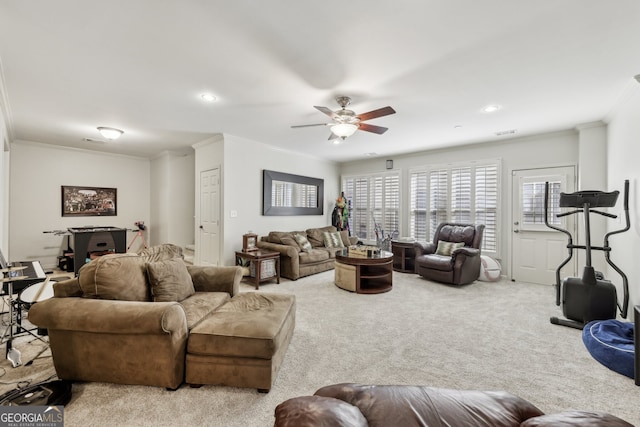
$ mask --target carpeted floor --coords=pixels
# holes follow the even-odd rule
[[[549,324],[549,316],[562,314],[554,302],[553,287],[504,281],[495,283],[478,282],[460,289],[430,282],[411,274],[394,273],[393,291],[376,295],[357,295],[337,288],[333,283],[334,272],[330,271],[295,281],[263,284],[258,292],[290,292],[297,297],[297,321],[295,333],[275,385],[269,394],[259,394],[256,390],[210,386],[194,389],[184,386],[172,393],[161,388],[93,383],[73,384],[73,399],[65,409],[65,426],[273,426],[273,412],[278,403],[292,397],[311,394],[324,385],[345,382],[380,384],[416,384],[459,389],[506,390],[529,400],[546,413],[572,409],[606,411],[640,426],[638,406],[640,388],[630,379],[608,370],[590,356],[581,341],[581,331]],[[11,368],[6,359],[1,366],[15,374],[27,367]],[[50,369],[51,357],[39,358]],[[250,285],[242,285],[242,291],[254,291]]]

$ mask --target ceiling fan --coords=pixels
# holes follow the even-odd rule
[[[333,123],[323,123],[304,125],[295,125],[290,127],[295,128],[318,126],[330,126],[332,132],[328,140],[335,140],[335,143],[340,143],[339,139],[345,140],[348,137],[354,134],[357,129],[378,134],[382,134],[388,130],[388,128],[369,124],[363,122],[376,118],[396,113],[392,107],[388,106],[361,114],[357,114],[353,111],[345,108],[351,103],[351,98],[346,96],[338,96],[335,101],[340,105],[341,109],[333,111],[326,107],[318,106],[313,107],[333,119]]]

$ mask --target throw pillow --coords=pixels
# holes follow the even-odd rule
[[[83,265],[78,272],[78,282],[85,298],[133,301],[150,301],[149,290],[145,273],[145,262],[144,258],[135,254],[108,254],[95,259]]]
[[[456,249],[459,248],[464,247],[464,242],[459,242],[459,243],[443,241],[441,240],[442,241],[438,241],[438,245],[436,250],[436,254],[446,256],[451,256],[452,252]]]
[[[306,252],[310,252],[312,250],[312,246],[311,245],[305,236],[301,234],[294,234],[294,238],[302,250]]]
[[[174,258],[167,260],[147,263],[147,271],[151,288],[152,297],[155,302],[160,302],[181,301],[194,294],[195,290],[191,277],[183,260],[179,258]]]
[[[324,232],[323,234],[324,246],[327,248],[343,248],[344,246],[340,233],[341,232]]]
[[[299,250],[298,244],[297,243],[293,237],[289,236],[283,236],[281,239],[281,244],[294,247]]]

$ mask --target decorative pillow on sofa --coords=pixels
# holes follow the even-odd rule
[[[175,258],[167,260],[147,263],[147,271],[151,288],[151,293],[155,302],[181,301],[194,294],[195,290],[191,277],[183,260],[179,258]]]
[[[281,239],[281,243],[284,245],[295,247],[299,252],[300,249],[296,241],[293,237],[289,236],[283,236]]]
[[[326,226],[319,228],[311,228],[306,230],[306,236],[312,247],[316,248],[317,247],[324,247],[324,241],[323,236],[324,232],[336,232],[337,228],[333,226]]]
[[[459,242],[459,243],[443,241],[441,240],[442,241],[438,241],[438,245],[436,250],[436,254],[446,256],[450,256],[455,249],[460,248],[465,246],[464,242]]]
[[[294,234],[294,238],[302,250],[306,252],[310,252],[312,250],[312,246],[311,245],[307,239],[307,237],[301,234]]]
[[[85,298],[133,301],[150,301],[149,290],[145,273],[145,259],[135,254],[108,254],[95,259],[81,267],[78,273],[78,282]]]
[[[343,248],[344,246],[340,233],[341,232],[335,232],[324,232],[323,234],[324,246],[327,248]]]

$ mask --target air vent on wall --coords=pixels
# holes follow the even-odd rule
[[[517,132],[515,129],[511,129],[511,130],[500,131],[495,133],[495,135],[500,136],[511,135],[516,133]]]

